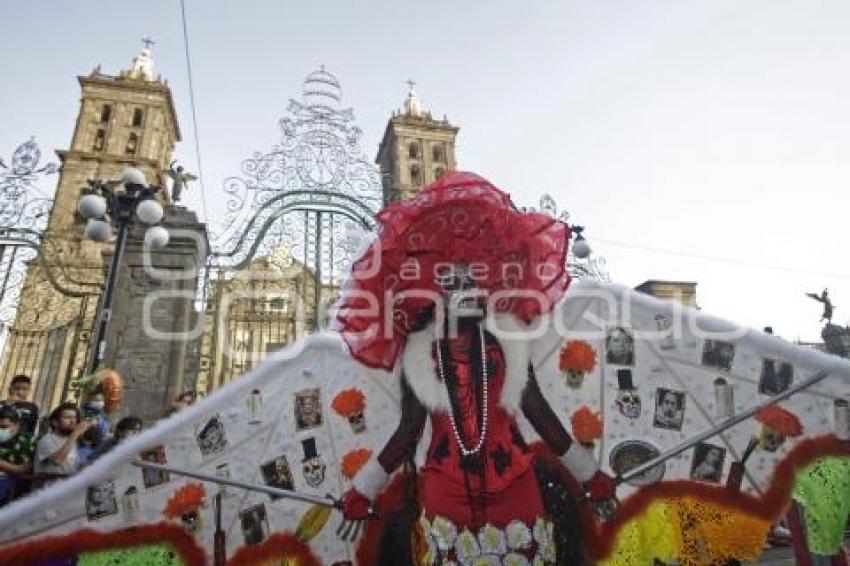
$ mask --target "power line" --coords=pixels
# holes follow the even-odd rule
[[[199,180],[203,212],[205,222],[209,222],[209,217],[206,204],[204,179],[201,155],[198,132],[198,125],[192,75],[187,20],[185,6],[185,0],[180,0],[184,40],[184,46],[187,69],[190,100],[190,104],[192,113],[193,129]]]
[[[834,273],[790,267],[757,262],[747,261],[731,258],[686,252],[671,249],[659,248],[638,244],[614,241],[598,238],[594,238],[595,241],[605,244],[614,246],[658,253],[712,262],[765,269],[800,274],[850,280],[850,275]]]

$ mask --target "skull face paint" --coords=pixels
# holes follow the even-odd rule
[[[464,263],[444,264],[435,276],[435,280],[441,289],[442,297],[450,319],[467,318],[479,318],[483,316],[482,301],[485,292],[477,286],[474,270],[469,264]]]

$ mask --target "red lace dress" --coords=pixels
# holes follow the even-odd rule
[[[403,411],[399,427],[377,459],[388,473],[398,467],[411,444],[419,441],[427,416],[431,418],[432,436],[420,477],[421,524],[427,536],[431,558],[426,563],[453,560],[463,563],[481,558],[505,560],[509,563],[551,563],[554,559],[552,525],[547,519],[533,463],[534,457],[520,434],[515,418],[499,402],[506,375],[504,355],[496,340],[488,334],[486,352],[488,370],[487,429],[480,451],[470,456],[463,456],[448,412],[439,410],[430,413],[415,397],[409,387],[403,387]],[[459,339],[444,341],[444,363],[450,363],[456,382],[455,425],[465,447],[474,448],[480,436],[484,418],[482,378],[476,364],[470,363],[470,356],[480,355],[471,343],[470,334],[464,333]],[[542,437],[556,453],[564,453],[569,446],[570,438],[540,393],[532,375],[524,392],[521,409]],[[431,349],[435,358],[437,342]]]

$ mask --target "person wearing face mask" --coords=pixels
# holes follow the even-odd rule
[[[98,387],[89,397],[82,407],[82,414],[83,418],[95,420],[96,425],[85,432],[80,438],[78,444],[78,457],[85,463],[90,463],[93,459],[95,453],[101,445],[111,439],[111,423],[107,413],[104,393]]]
[[[116,428],[115,435],[111,438],[101,443],[94,451],[88,459],[90,463],[95,460],[112,449],[126,439],[141,433],[142,427],[142,422],[140,418],[135,416],[127,416],[118,421]]]
[[[17,411],[10,406],[0,406],[0,507],[8,503],[17,495],[22,492],[26,484],[26,477],[31,471],[34,446],[32,436],[21,429],[20,417]]]
[[[83,404],[82,411],[84,417],[89,418],[94,418],[97,423],[97,428],[102,439],[106,439],[112,436],[112,425],[106,407],[105,395],[101,390],[97,389],[91,395],[87,401]]]
[[[41,438],[37,444],[35,464],[35,472],[45,476],[48,481],[56,479],[56,476],[67,476],[76,473],[84,462],[79,457],[77,447],[79,440],[86,431],[97,426],[95,419],[89,418],[80,421],[80,414],[75,404],[70,402],[65,402],[54,409],[49,418],[50,431]]]

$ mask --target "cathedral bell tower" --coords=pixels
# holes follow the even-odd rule
[[[132,61],[130,67],[116,75],[103,74],[99,65],[89,75],[77,77],[81,90],[81,102],[69,149],[57,151],[62,166],[40,251],[43,261],[31,261],[27,266],[14,323],[10,331],[0,367],[0,387],[5,391],[12,376],[25,373],[33,379],[33,401],[49,409],[75,395],[75,388],[84,372],[100,292],[113,244],[95,242],[84,238],[85,219],[77,212],[77,205],[89,179],[116,180],[127,166],[142,169],[149,183],[164,186],[162,171],[168,169],[175,144],[181,138],[171,92],[166,82],[154,75],[150,41],[146,39],[144,48]],[[170,200],[163,190],[157,196],[166,203]]]
[[[408,81],[409,91],[402,112],[394,112],[388,123],[378,151],[376,162],[379,166],[382,179],[384,204],[405,199],[415,194],[424,186],[439,178],[445,170],[456,170],[455,144],[458,128],[450,124],[447,119],[439,120],[433,119],[430,112],[424,111],[412,81]]]
[[[130,166],[142,169],[149,183],[164,185],[160,172],[167,170],[175,144],[181,137],[170,89],[164,81],[154,75],[151,52],[148,44],[133,60],[130,68],[115,76],[103,74],[99,65],[87,76],[77,77],[82,91],[81,105],[69,150],[59,151],[63,172],[56,193],[56,199],[48,229],[75,224],[73,213],[87,179],[119,179],[123,169]]]

